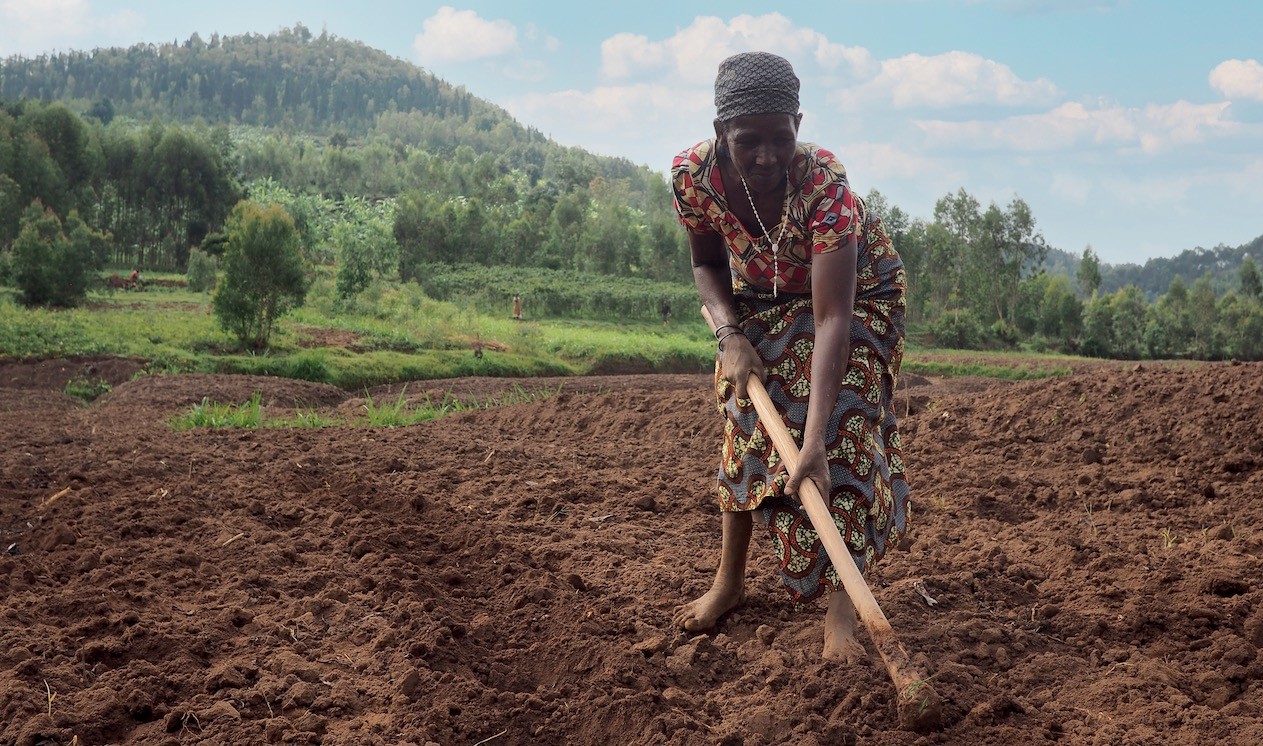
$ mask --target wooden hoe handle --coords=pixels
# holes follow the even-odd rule
[[[813,481],[806,479],[800,483],[798,496],[832,563],[882,659],[899,695],[900,720],[905,726],[917,730],[927,730],[937,728],[941,719],[941,705],[938,696],[928,684],[928,679],[915,669],[855,563],[834,522],[826,501]],[[791,474],[797,471],[800,461],[799,449],[758,376],[752,374],[747,383],[747,393],[764,427]],[[710,312],[703,306],[702,313],[713,332],[715,328]]]

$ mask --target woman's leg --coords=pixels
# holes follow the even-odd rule
[[[752,514],[748,511],[724,511],[722,515],[722,544],[720,562],[711,589],[698,599],[677,607],[672,620],[681,628],[688,631],[704,631],[714,626],[720,617],[744,601],[744,577],[752,529]]]
[[[850,598],[844,590],[838,590],[829,594],[828,607],[825,618],[823,657],[827,660],[842,661],[848,664],[855,664],[866,657],[867,653],[856,637],[856,611]]]

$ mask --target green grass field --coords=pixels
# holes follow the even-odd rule
[[[16,302],[11,291],[0,292],[0,359],[41,359],[80,356],[123,356],[146,360],[148,372],[254,373],[330,383],[349,390],[400,381],[470,376],[522,377],[602,373],[707,372],[713,368],[714,341],[699,315],[678,307],[669,326],[656,319],[590,320],[567,318],[512,320],[508,303],[501,314],[488,312],[486,298],[465,305],[431,299],[416,285],[380,284],[351,304],[336,302],[330,280],[317,278],[304,307],[283,318],[266,352],[243,351],[219,326],[213,313],[209,294],[153,284],[145,291],[92,292],[83,307],[67,310],[27,309]],[[1075,359],[1052,354],[1014,353],[974,353],[931,349],[909,345],[903,371],[925,375],[978,376],[1012,379],[1040,378],[1068,374]],[[151,281],[183,277],[157,275]],[[592,291],[576,286],[574,294]]]

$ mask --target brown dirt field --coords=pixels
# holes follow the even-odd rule
[[[680,634],[669,623],[672,607],[708,588],[717,554],[720,521],[710,498],[720,431],[705,375],[607,377],[538,381],[472,379],[412,384],[405,397],[452,395],[485,402],[516,386],[555,394],[534,402],[470,411],[413,427],[172,431],[164,422],[204,397],[238,403],[260,390],[270,411],[291,415],[295,405],[344,414],[361,400],[326,385],[243,376],[130,377],[138,362],[77,360],[0,367],[0,744],[613,744],[1263,744],[1263,365],[1099,366],[1067,378],[1018,384],[909,377],[899,400],[915,499],[911,539],[869,577],[873,591],[906,648],[931,674],[949,715],[944,730],[925,736],[897,730],[893,686],[878,662],[849,668],[820,661],[822,607],[792,608],[774,579],[765,538],[756,532],[746,602],[708,635]],[[119,385],[86,408],[60,390],[87,366]]]

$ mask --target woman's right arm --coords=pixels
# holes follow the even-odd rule
[[[690,232],[689,237],[694,279],[701,299],[710,314],[716,329],[726,326],[730,327],[721,330],[720,337],[741,327],[732,290],[732,281],[727,249],[718,233],[708,232],[699,234]],[[721,375],[734,385],[738,399],[748,399],[746,385],[749,375],[754,374],[762,381],[765,375],[763,361],[744,334],[734,334],[726,337],[720,352]]]

